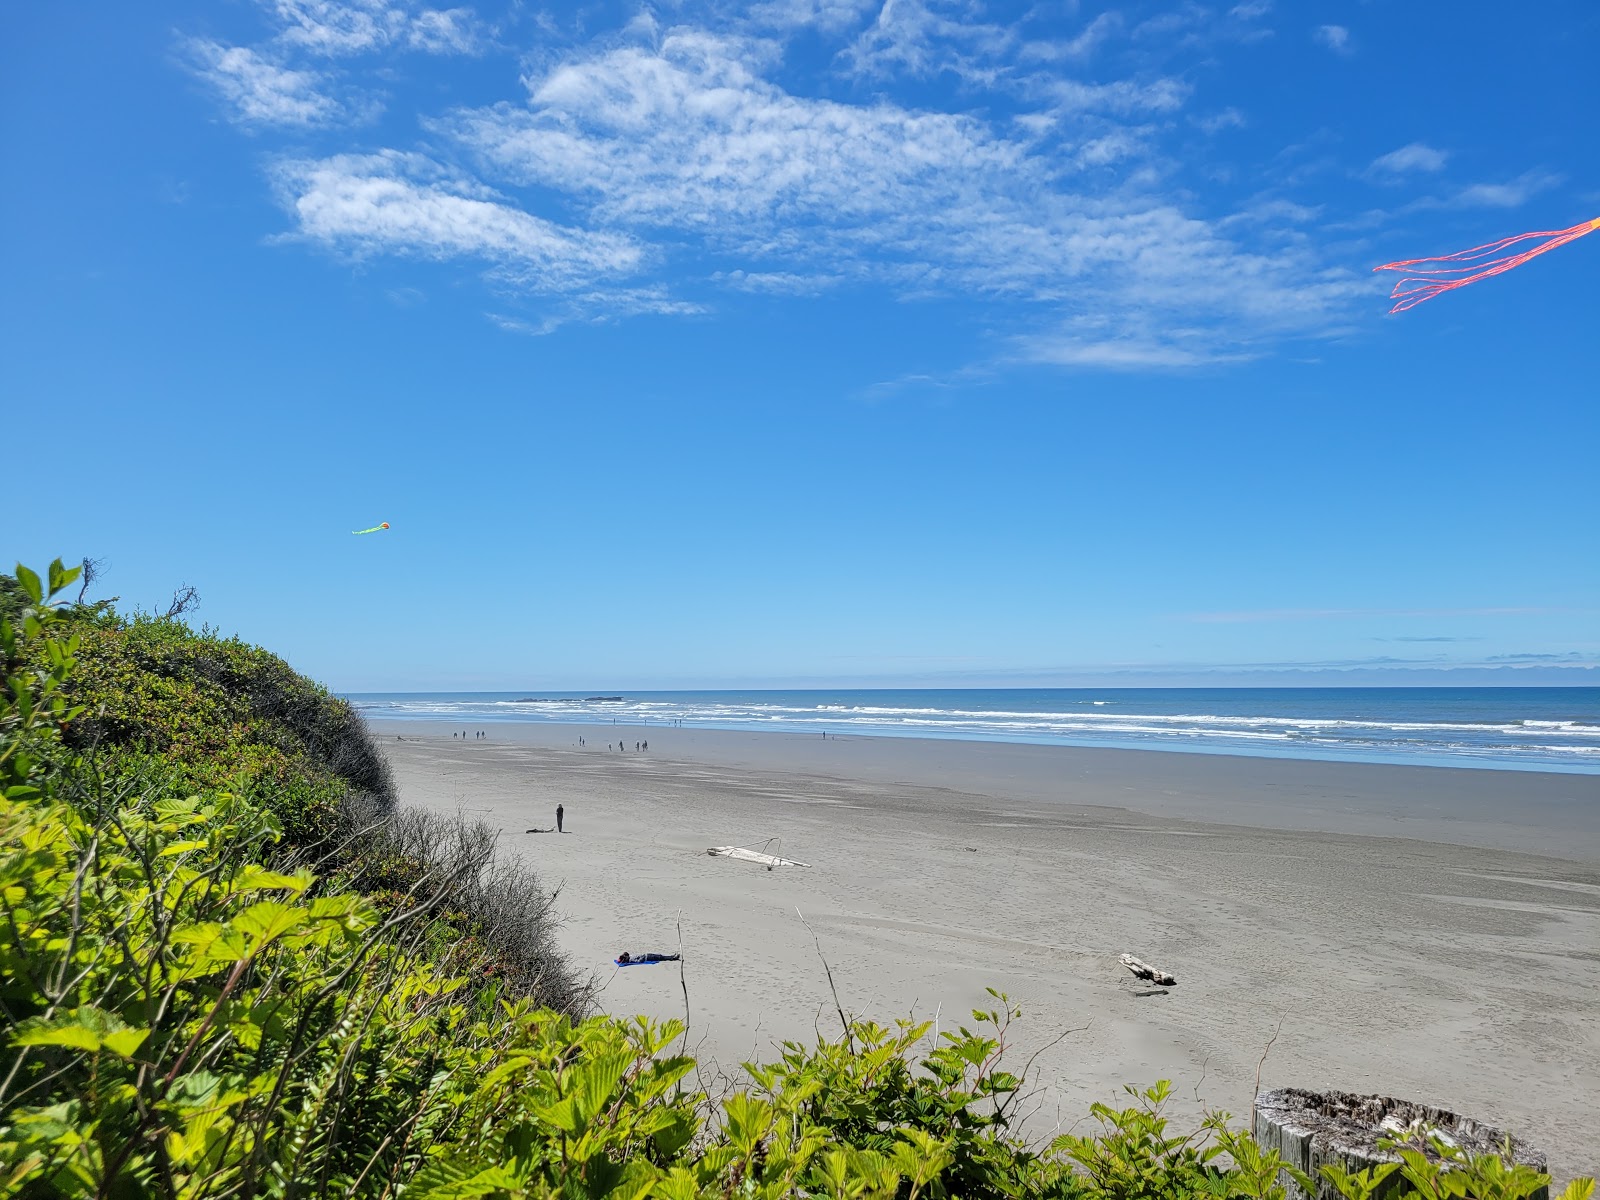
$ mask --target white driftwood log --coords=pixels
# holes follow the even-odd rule
[[[1278,1181],[1287,1187],[1288,1200],[1338,1200],[1340,1192],[1320,1174],[1323,1166],[1332,1165],[1353,1173],[1378,1164],[1401,1161],[1395,1153],[1379,1149],[1378,1142],[1397,1136],[1415,1136],[1415,1145],[1433,1158],[1438,1157],[1420,1133],[1426,1128],[1471,1154],[1504,1153],[1509,1141],[1513,1161],[1546,1171],[1545,1155],[1499,1129],[1446,1110],[1382,1096],[1332,1092],[1319,1093],[1290,1088],[1262,1092],[1255,1102],[1252,1133],[1263,1151],[1277,1150],[1288,1164],[1308,1173],[1320,1186],[1309,1196],[1284,1171]],[[1373,1200],[1385,1200],[1411,1187],[1396,1171],[1373,1194]],[[1548,1200],[1548,1188],[1541,1188],[1529,1200]]]
[[[1174,986],[1177,982],[1175,976],[1147,964],[1130,954],[1122,953],[1118,961],[1138,978],[1147,980],[1163,986]]]
[[[708,847],[707,854],[711,856],[726,857],[767,866],[770,869],[777,866],[809,867],[810,864],[737,846]]]

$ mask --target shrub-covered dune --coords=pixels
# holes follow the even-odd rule
[[[125,620],[106,610],[90,610],[73,624],[79,641],[78,668],[62,687],[66,702],[83,711],[69,724],[65,743],[76,751],[92,751],[124,773],[145,765],[164,772],[171,786],[222,787],[251,794],[274,812],[294,840],[314,839],[331,828],[341,804],[356,795],[383,809],[393,805],[392,783],[385,763],[351,706],[294,671],[279,657],[239,640],[191,630],[176,620],[136,616]]]
[[[1085,1200],[1284,1199],[1286,1184],[1317,1188],[1216,1115],[1197,1130],[1174,1131],[1161,1113],[1167,1085],[1130,1093],[1127,1109],[1095,1108],[1092,1132],[1031,1146],[1013,1132],[1027,1086],[1002,1065],[1008,1028],[1019,1013],[1005,1000],[930,1044],[927,1027],[842,1020],[838,1038],[787,1047],[779,1062],[751,1067],[745,1087],[711,1098],[696,1090],[680,1024],[592,1015],[588,990],[554,948],[554,899],[524,867],[499,862],[485,829],[396,811],[381,758],[349,708],[263,651],[164,619],[121,618],[107,606],[63,603],[76,574],[54,563],[43,580],[21,567],[0,588],[0,1197],[324,1197],[718,1197],[1081,1197]],[[1417,1140],[1394,1177],[1330,1175],[1320,1183],[1329,1195],[1528,1200],[1548,1177]],[[1562,1200],[1589,1200],[1592,1182],[1576,1181]]]

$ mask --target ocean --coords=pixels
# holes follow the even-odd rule
[[[1315,759],[1477,767],[1600,774],[1600,688],[1532,688],[1046,689],[818,690],[351,694],[348,698],[369,719],[435,721],[478,727],[499,723],[597,723],[860,736],[922,737]]]

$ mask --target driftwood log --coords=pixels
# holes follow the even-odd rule
[[[1438,1156],[1421,1132],[1426,1127],[1469,1154],[1506,1154],[1508,1147],[1512,1161],[1546,1171],[1545,1155],[1502,1130],[1446,1110],[1387,1097],[1339,1092],[1313,1092],[1289,1088],[1260,1093],[1254,1106],[1253,1135],[1263,1150],[1279,1150],[1285,1162],[1309,1174],[1320,1185],[1314,1196],[1308,1196],[1285,1172],[1279,1176],[1291,1200],[1338,1200],[1339,1191],[1320,1174],[1320,1167],[1331,1164],[1352,1173],[1378,1164],[1401,1161],[1396,1154],[1379,1148],[1379,1141],[1404,1137],[1434,1160]],[[1395,1171],[1373,1194],[1373,1200],[1383,1200],[1410,1187],[1401,1173]],[[1548,1200],[1548,1187],[1535,1192],[1529,1200]]]
[[[1147,964],[1130,954],[1124,953],[1119,956],[1119,962],[1137,977],[1167,987],[1174,986],[1177,982],[1175,976]]]

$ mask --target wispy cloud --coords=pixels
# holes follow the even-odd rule
[[[1124,18],[1117,11],[1108,11],[1098,15],[1076,33],[1062,38],[1042,38],[1024,41],[1018,48],[1018,57],[1021,62],[1057,62],[1086,60],[1110,42],[1124,27]]]
[[[1582,663],[1586,661],[1584,656],[1575,650],[1562,653],[1546,653],[1530,652],[1506,654],[1488,656],[1485,661],[1492,663],[1520,663],[1539,664]]]
[[[485,313],[489,321],[505,331],[532,336],[546,336],[570,324],[603,324],[631,317],[650,315],[681,318],[700,315],[708,311],[704,305],[672,296],[663,286],[641,288],[611,287],[584,292],[562,294],[558,303],[535,317],[523,317],[501,312]]]
[[[472,8],[437,9],[385,0],[267,0],[282,26],[280,40],[320,55],[338,57],[396,48],[435,54],[472,54],[483,48],[489,33]]]
[[[923,0],[895,0],[882,5],[873,24],[861,33],[844,54],[844,61],[859,75],[883,77],[896,74],[927,76],[947,71],[969,81],[992,84],[1003,69],[1002,61],[1017,39],[1014,29],[976,19],[968,6],[938,4]]]
[[[1229,128],[1242,128],[1247,124],[1244,114],[1236,108],[1228,107],[1216,112],[1192,117],[1193,123],[1207,133],[1213,134]]]
[[[1314,36],[1317,41],[1336,53],[1347,54],[1353,52],[1349,28],[1335,24],[1324,24],[1316,28]]]
[[[1184,614],[1178,619],[1203,623],[1236,623],[1365,618],[1437,618],[1547,615],[1572,612],[1577,610],[1545,607],[1508,607],[1412,609],[1313,608],[1229,611]]]
[[[765,0],[750,7],[749,16],[760,27],[785,31],[804,28],[813,28],[826,33],[833,33],[858,26],[870,12],[879,7],[878,0]]]
[[[1370,640],[1381,642],[1417,643],[1459,643],[1485,640],[1481,637],[1468,637],[1441,635],[1433,636],[1409,636],[1375,637]]]
[[[226,46],[212,40],[192,39],[185,43],[186,56],[192,70],[221,94],[236,119],[246,124],[303,127],[328,123],[343,114],[343,107],[321,90],[322,80],[318,73],[277,65],[250,47]]]
[[[1444,168],[1449,157],[1447,152],[1417,142],[1413,142],[1381,156],[1372,162],[1369,170],[1384,175],[1394,176],[1417,172],[1438,172]]]
[[[1286,195],[1300,183],[1279,174],[1270,190],[1227,206],[1215,171],[1195,172],[1189,140],[1247,123],[1239,109],[1204,110],[1194,103],[1201,76],[1173,62],[1178,47],[1209,55],[1225,42],[1244,43],[1271,9],[1265,0],[1243,0],[1224,10],[1185,1],[1140,23],[1114,10],[1090,18],[1037,8],[1001,19],[979,0],[771,0],[734,16],[718,5],[686,0],[597,32],[581,21],[524,13],[515,19],[540,28],[537,48],[524,48],[519,83],[496,101],[415,114],[421,134],[393,149],[293,154],[271,172],[297,239],[351,255],[389,254],[478,263],[511,309],[532,298],[544,306],[522,324],[594,319],[605,296],[615,314],[704,312],[720,291],[805,295],[872,287],[909,299],[981,296],[1002,357],[1093,370],[1180,370],[1252,359],[1286,340],[1338,336],[1376,284],[1335,260],[1311,222],[1337,220]],[[412,0],[260,0],[274,22],[272,35],[253,49],[196,41],[190,55],[242,124],[325,127],[360,118],[359,86],[394,95],[395,55],[510,49],[513,18],[492,27],[468,7],[428,7]],[[1475,184],[1412,206],[1511,206],[1555,178],[1532,172],[1509,182]],[[1438,172],[1446,153],[1417,142],[1383,155],[1365,169],[1383,178]],[[1349,49],[1348,30],[1326,25],[1317,35],[1334,49]],[[795,55],[818,56],[828,66],[796,70]]]
[[[534,292],[566,291],[599,278],[635,271],[644,256],[641,246],[622,235],[563,227],[503,202],[495,193],[419,155],[389,151],[370,155],[342,155],[321,160],[285,160],[273,170],[282,201],[295,220],[297,236],[351,254],[389,253],[437,259],[465,256],[490,263],[503,279]]]
[[[795,291],[806,275],[883,282],[921,295],[959,288],[1032,303],[1093,310],[1107,326],[1088,338],[1082,316],[1067,335],[1036,336],[1025,343],[1029,357],[1065,365],[1177,367],[1232,358],[1243,336],[1319,329],[1359,285],[1316,264],[1308,245],[1247,252],[1211,223],[1188,217],[1163,200],[1123,186],[1105,197],[1062,174],[1063,155],[1080,168],[1106,166],[1143,153],[1137,126],[1103,126],[1105,116],[1168,111],[1182,103],[1182,86],[1161,81],[1082,84],[1060,79],[1043,98],[1055,122],[1082,125],[1087,113],[1103,131],[1074,145],[1039,147],[1035,130],[1013,135],[975,116],[906,108],[884,101],[860,105],[794,95],[766,77],[771,47],[696,29],[675,29],[648,45],[626,45],[568,58],[528,80],[529,103],[458,111],[432,127],[462,146],[496,179],[562,193],[592,228],[619,229],[645,241],[665,234],[679,250],[695,241],[710,255],[738,260],[741,280],[771,276]]]
[[[744,292],[774,295],[818,295],[843,282],[844,276],[815,273],[746,271],[737,269],[732,271],[715,273],[712,277],[713,281]]]
[[[1556,186],[1562,181],[1562,176],[1536,169],[1506,182],[1473,184],[1463,188],[1441,202],[1444,206],[1466,208],[1513,208],[1522,206],[1535,196]]]

